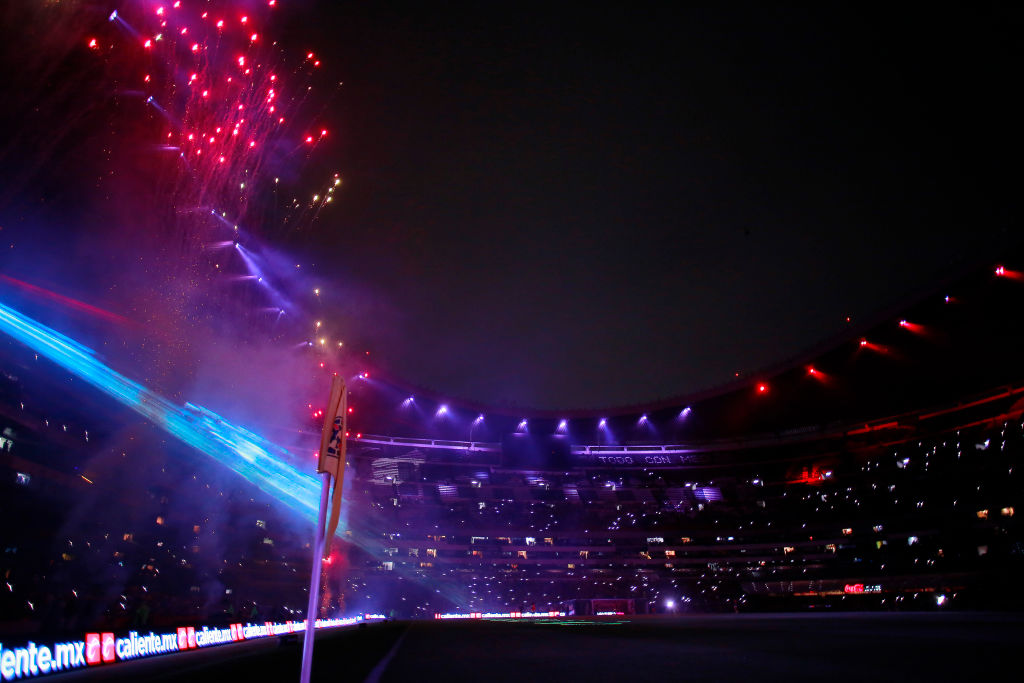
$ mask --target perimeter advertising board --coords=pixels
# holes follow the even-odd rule
[[[181,627],[172,632],[159,633],[152,631],[144,634],[134,630],[120,637],[111,632],[85,633],[82,639],[42,643],[31,641],[13,648],[0,642],[0,681],[8,681],[143,658],[253,639],[304,631],[306,621],[284,622],[266,622],[259,624],[232,624],[225,628],[204,626],[200,627]],[[351,618],[316,620],[315,628],[327,628],[350,625],[363,621],[382,619],[382,615],[366,615]]]

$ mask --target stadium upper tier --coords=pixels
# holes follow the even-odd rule
[[[1024,405],[1024,386],[1005,386],[983,394],[964,398],[951,405],[935,407],[877,418],[873,421],[800,428],[777,433],[753,435],[743,438],[692,441],[688,443],[663,443],[651,441],[627,444],[573,443],[566,434],[556,433],[548,437],[542,436],[536,441],[541,445],[557,449],[561,441],[566,467],[610,465],[643,468],[682,468],[709,464],[716,453],[755,453],[760,450],[776,451],[783,446],[796,455],[801,443],[811,444],[813,452],[821,453],[822,445],[830,442],[856,446],[881,440],[890,444],[913,439],[923,429],[934,432],[969,423],[975,417],[984,416],[985,420],[1012,419],[1019,415]],[[447,453],[448,457],[458,457],[462,462],[495,463],[538,469],[560,469],[557,463],[525,465],[509,461],[509,436],[527,439],[531,436],[524,430],[507,436],[504,442],[465,441],[354,433],[348,437],[357,453],[377,446],[392,449],[423,450],[429,453]]]

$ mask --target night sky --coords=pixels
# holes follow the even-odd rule
[[[309,230],[264,229],[266,239],[312,267],[332,303],[322,314],[344,320],[352,347],[368,350],[370,367],[449,396],[508,407],[591,408],[629,405],[707,389],[780,362],[842,331],[875,322],[880,312],[933,291],[946,278],[1003,255],[1016,240],[1012,162],[1019,144],[1015,41],[1021,19],[1016,10],[987,7],[915,11],[847,4],[813,9],[747,7],[686,8],[632,3],[612,9],[584,5],[359,6],[324,2],[288,7],[281,40],[298,50],[316,49],[341,87],[322,103],[322,117],[333,125],[330,154],[316,163],[341,170],[345,182],[337,204]],[[16,168],[8,143],[3,170]]]
[[[848,314],[855,324],[932,287],[978,259],[997,258],[1011,229],[1007,144],[1018,110],[1012,91],[1011,17],[998,10],[895,14],[853,6],[824,9],[687,9],[662,5],[607,8],[523,6],[335,11],[320,26],[345,81],[336,111],[344,128],[345,204],[321,228],[324,249],[341,256],[338,275],[364,285],[386,300],[390,315],[379,330],[367,320],[378,363],[403,378],[456,396],[536,407],[601,407],[639,402],[699,390],[791,356],[841,329]]]

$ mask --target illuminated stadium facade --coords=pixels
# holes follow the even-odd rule
[[[739,378],[736,384],[708,394],[600,414],[490,410],[407,390],[364,367],[350,381],[351,428],[346,486],[346,525],[326,567],[324,616],[373,612],[425,618],[451,613],[744,611],[766,609],[875,609],[1019,606],[1012,580],[1024,557],[1019,520],[1024,378],[1019,352],[1020,321],[1011,314],[1023,294],[1013,272],[985,270],[869,329],[858,329],[778,369]],[[0,451],[4,516],[21,520],[4,538],[1,601],[8,631],[80,631],[100,623],[113,628],[193,622],[301,618],[312,536],[307,513],[267,489],[251,447],[230,443],[248,458],[244,467],[226,457],[205,460],[206,437],[175,438],[133,417],[132,406],[116,409],[108,395],[73,382],[30,349],[13,341],[6,344]],[[203,434],[252,435],[193,405],[181,418]],[[310,497],[301,462],[275,479]]]

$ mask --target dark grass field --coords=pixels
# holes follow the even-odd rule
[[[840,613],[804,615],[739,615],[546,620],[533,622],[445,621],[380,623],[321,634],[316,641],[313,681],[594,681],[668,680],[673,681],[952,681],[1016,680],[1017,662],[1024,651],[1024,615],[979,613]],[[201,681],[298,681],[301,643],[269,639],[50,677],[54,679],[142,680],[193,683]]]

